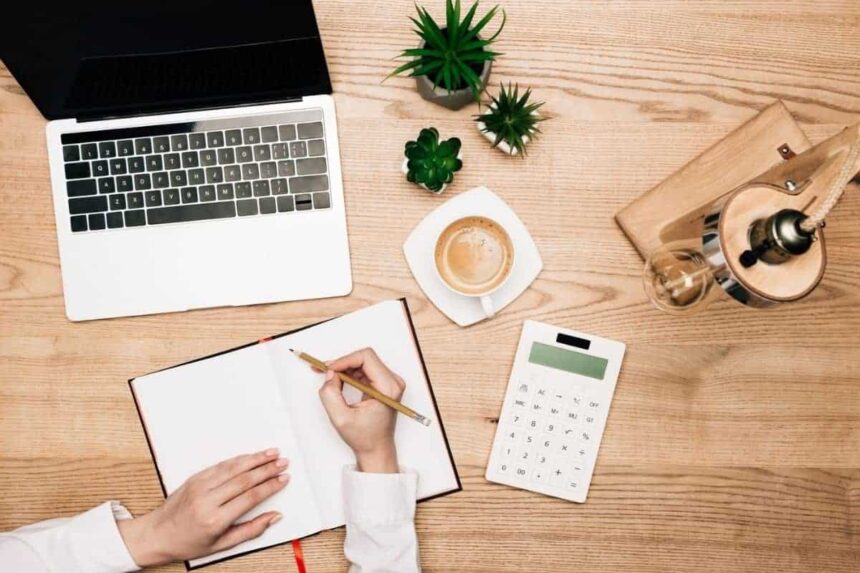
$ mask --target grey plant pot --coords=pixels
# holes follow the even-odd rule
[[[417,89],[422,98],[426,100],[452,110],[458,110],[475,101],[473,93],[468,87],[460,90],[449,92],[443,88],[436,87],[431,80],[425,75],[416,77]],[[481,87],[486,87],[492,67],[492,61],[486,61],[480,75]],[[419,47],[424,48],[423,43]]]

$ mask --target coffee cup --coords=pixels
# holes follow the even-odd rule
[[[490,295],[503,286],[509,277],[513,268],[514,252],[513,244],[508,233],[498,222],[483,216],[474,215],[461,218],[449,224],[437,237],[434,253],[435,268],[440,281],[454,293],[479,299],[487,317],[495,315],[495,309]]]

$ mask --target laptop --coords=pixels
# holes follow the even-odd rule
[[[51,182],[67,317],[74,321],[347,295],[352,287],[336,120],[331,84],[311,0],[244,0],[238,3],[185,0],[169,2],[125,3],[80,0],[59,5],[36,2],[24,3],[3,23],[0,57],[48,121],[46,130]]]

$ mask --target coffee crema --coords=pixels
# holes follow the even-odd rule
[[[510,272],[513,262],[513,247],[507,232],[496,222],[481,216],[471,216],[453,222],[442,232],[437,240],[435,252],[435,264],[442,279],[455,291],[468,295],[482,295],[491,292],[505,281]]]

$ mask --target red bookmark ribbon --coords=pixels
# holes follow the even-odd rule
[[[292,541],[292,545],[298,573],[307,573],[301,545],[299,540],[297,539]]]

